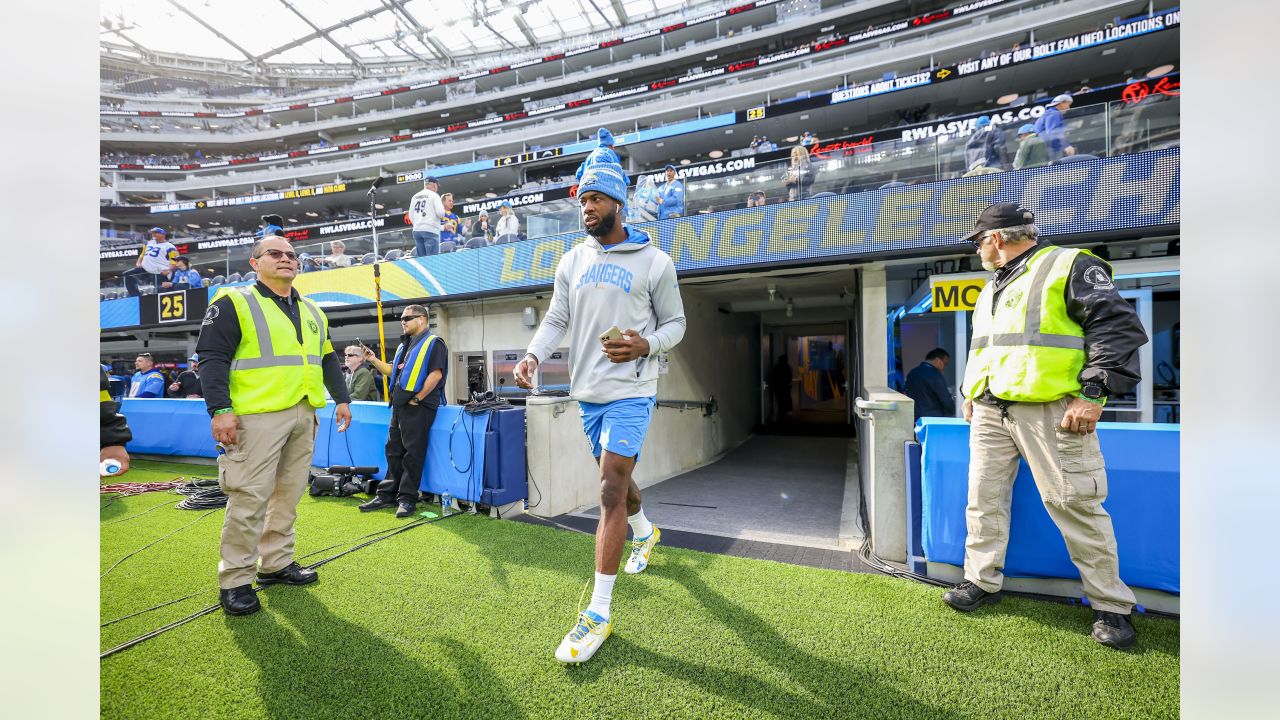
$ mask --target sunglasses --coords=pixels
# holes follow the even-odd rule
[[[287,258],[291,261],[297,261],[299,256],[295,251],[283,251],[276,249],[268,249],[256,257],[261,257],[264,255],[268,255],[275,260],[279,260],[283,258]]]
[[[401,323],[406,323],[412,320],[425,317],[421,315],[414,315],[410,316],[403,316],[399,319]]]
[[[347,357],[361,357],[361,354],[357,353],[345,353],[346,358]]]

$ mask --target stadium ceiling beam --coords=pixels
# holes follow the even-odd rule
[[[382,0],[385,7],[401,17],[412,27],[417,38],[443,62],[453,62],[453,56],[439,43],[430,36],[430,31],[418,21],[408,10],[400,0]],[[418,56],[410,51],[414,58]]]
[[[255,59],[260,61],[303,45],[313,40],[321,37],[326,33],[352,25],[367,18],[375,16],[385,11],[385,7],[378,7],[365,12],[359,15],[348,18],[340,22],[289,42],[285,44],[267,51]]]
[[[620,22],[624,25],[630,23],[630,19],[628,17],[622,2],[619,0],[610,0],[612,6]]]
[[[595,0],[587,0],[596,12],[604,21],[607,27],[611,29],[617,27],[613,21],[605,14]],[[578,0],[579,6],[583,8],[584,14],[588,14],[585,7],[581,5],[581,0]]]
[[[511,49],[519,51],[521,49],[493,27],[484,16],[479,18],[481,23],[496,37],[503,43],[510,47]]]
[[[308,25],[322,38],[332,45],[351,61],[353,65],[359,70],[361,74],[365,74],[367,69],[358,56],[353,53],[342,44],[334,40],[328,32],[317,25],[308,17],[287,0],[279,0],[279,2],[305,22]]]
[[[241,53],[252,63],[256,64],[258,60],[254,55],[203,19],[185,7],[175,0],[167,0],[170,4],[218,37]]]
[[[531,47],[536,48],[539,44],[531,29],[521,14],[516,14],[513,19],[514,23],[528,41]]]

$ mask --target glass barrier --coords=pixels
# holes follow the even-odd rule
[[[970,159],[980,152],[965,149],[973,134],[904,139],[914,134],[894,128],[883,132],[899,134],[897,138],[874,143],[838,138],[792,152],[792,159],[758,163],[748,170],[714,177],[689,177],[685,179],[686,216],[803,199],[830,194],[846,194],[1013,169],[1020,142],[1017,122],[996,126],[1002,136],[1003,164],[975,169]],[[1114,102],[1069,109],[1065,117],[1065,135],[1077,158],[1105,157],[1177,146],[1180,142],[1180,98],[1174,95],[1150,96],[1137,103]],[[576,199],[560,199],[515,209],[521,231],[528,240],[582,230]],[[355,264],[374,262],[373,235],[342,238],[343,253],[335,253],[333,240],[295,244],[303,258],[302,272],[316,272],[348,262]],[[224,282],[250,271],[248,262],[251,246],[229,248],[218,262],[196,259],[198,269],[207,277],[221,276]],[[415,245],[409,227],[379,231],[377,253],[382,260],[412,257]],[[473,233],[475,217],[462,218],[462,239],[442,245],[441,251],[457,251],[501,241],[490,233]],[[124,289],[118,281],[102,290]],[[1071,157],[1051,161],[1070,164]],[[496,225],[496,213],[490,212],[491,222]]]

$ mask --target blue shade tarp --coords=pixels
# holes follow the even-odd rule
[[[1180,593],[1180,426],[1167,424],[1100,423],[1097,431],[1106,463],[1109,493],[1104,505],[1112,517],[1119,550],[1121,578],[1131,586]],[[969,456],[969,425],[962,420],[949,418],[922,418],[915,429],[921,445],[922,544],[928,561],[963,566]],[[1027,464],[1023,460],[1014,484],[1009,545],[1004,572],[1011,577],[1079,578],[1061,536],[1045,510]]]

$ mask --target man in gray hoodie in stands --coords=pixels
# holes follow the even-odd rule
[[[632,474],[656,404],[658,356],[671,350],[684,337],[686,321],[673,261],[644,234],[622,224],[628,179],[618,162],[604,153],[592,153],[581,167],[577,196],[588,238],[565,254],[558,264],[550,306],[523,359],[514,370],[517,386],[530,389],[538,364],[555,350],[568,332],[571,357],[571,395],[579,403],[583,425],[601,472],[601,514],[596,536],[595,581],[592,599],[556,650],[557,660],[579,664],[591,658],[611,632],[610,601],[629,524],[633,533],[632,550],[624,571],[634,574],[645,570],[661,532],[646,518]],[[604,340],[614,327],[622,332]]]

